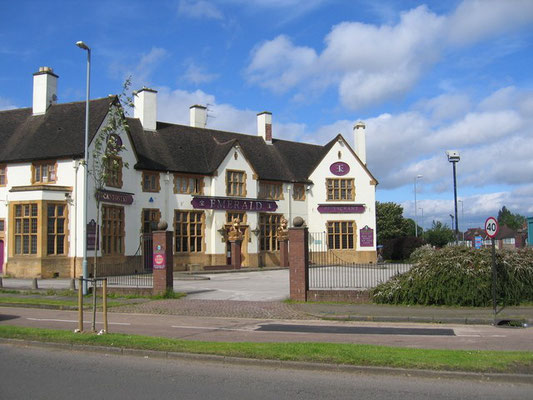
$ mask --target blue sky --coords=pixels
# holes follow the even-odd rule
[[[256,113],[267,110],[273,113],[273,137],[324,144],[339,133],[353,143],[353,123],[362,119],[367,125],[367,164],[378,180],[377,200],[402,203],[406,217],[414,216],[414,178],[419,175],[417,195],[420,225],[428,228],[434,219],[450,224],[453,211],[452,170],[444,151],[457,148],[462,156],[457,167],[460,229],[482,225],[487,217],[495,214],[503,206],[527,216],[533,216],[533,0],[374,1],[370,0],[239,0],[107,1],[93,0],[89,2],[20,0],[3,2],[0,17],[0,109],[31,106],[32,74],[41,66],[51,66],[59,76],[58,89],[59,102],[84,101],[86,53],[73,44],[81,39],[92,48],[92,99],[119,92],[126,76],[132,75],[134,90],[144,86],[158,89],[158,120],[187,124],[190,104],[209,104],[208,127],[254,134]]]

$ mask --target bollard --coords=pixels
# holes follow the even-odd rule
[[[104,333],[108,333],[108,328],[107,309],[107,278],[104,278],[103,283],[102,293],[103,297],[103,309],[104,329]]]
[[[74,291],[76,290],[75,283],[75,278],[72,278],[70,281],[70,290]]]
[[[32,289],[38,289],[38,285],[37,278],[33,278],[32,281]]]
[[[83,332],[83,277],[81,276],[79,277],[78,298],[78,330],[79,332]]]

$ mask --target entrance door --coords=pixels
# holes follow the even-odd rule
[[[0,240],[0,273],[3,273],[4,255],[4,241],[2,240]]]
[[[242,266],[249,266],[248,252],[249,232],[247,221],[247,217],[246,213],[242,212],[226,212],[226,230],[228,233],[231,228],[231,224],[234,218],[238,218],[240,220],[241,230],[243,234],[243,240],[241,246],[241,254]],[[231,246],[228,240],[226,243],[226,261],[227,265],[231,264]]]

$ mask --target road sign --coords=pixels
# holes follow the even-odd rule
[[[499,228],[499,226],[497,220],[493,217],[488,217],[485,223],[485,231],[487,235],[491,238],[495,238],[498,232]]]

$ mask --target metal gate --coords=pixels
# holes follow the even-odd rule
[[[366,264],[356,263],[350,260],[356,250],[337,250],[332,247],[347,247],[351,244],[348,237],[338,237],[328,236],[327,232],[309,233],[309,289],[352,289],[363,290],[372,288],[383,282],[387,281],[394,276],[409,271],[411,264],[400,264],[370,263]]]

